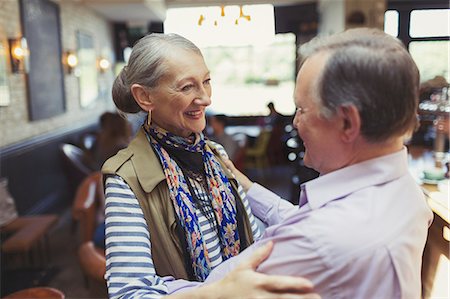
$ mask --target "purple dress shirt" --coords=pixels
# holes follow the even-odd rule
[[[302,276],[311,280],[315,286],[315,291],[325,298],[381,298],[403,298],[408,299],[421,298],[421,270],[422,254],[427,236],[428,228],[432,220],[432,213],[426,203],[423,193],[408,171],[406,147],[399,152],[362,162],[319,177],[301,186],[306,196],[305,204],[298,208],[257,184],[253,184],[247,195],[255,215],[269,225],[262,238],[244,251],[238,256],[226,261],[212,271],[205,283],[220,280],[241,262],[249,257],[255,249],[271,239],[275,245],[271,256],[259,266],[258,271],[262,273]],[[183,281],[167,281],[170,293],[199,285]]]

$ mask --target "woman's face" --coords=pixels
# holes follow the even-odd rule
[[[151,96],[154,106],[152,113],[152,121],[164,129],[176,135],[185,137],[189,136],[192,132],[199,133],[204,129],[206,124],[205,115],[205,108],[211,104],[211,97],[210,74],[202,56],[194,52],[180,49],[175,49],[168,57],[165,62],[167,66],[167,72],[160,80],[157,87],[151,92]]]

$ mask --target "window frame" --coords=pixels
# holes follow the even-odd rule
[[[432,37],[411,37],[409,33],[410,29],[410,16],[412,11],[417,10],[442,9],[450,9],[448,0],[413,0],[409,1],[399,0],[389,0],[387,6],[386,11],[391,10],[395,10],[399,13],[398,32],[398,37],[405,45],[408,50],[410,42],[425,41],[445,41],[450,40],[450,36]]]

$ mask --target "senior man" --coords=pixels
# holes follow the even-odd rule
[[[403,144],[404,139],[414,130],[418,103],[419,75],[416,65],[400,41],[378,30],[365,28],[350,30],[324,39],[314,40],[300,49],[304,61],[298,74],[294,96],[297,111],[293,122],[306,148],[304,163],[320,172],[319,177],[302,185],[299,207],[290,204],[261,186],[252,182],[228,163],[245,189],[254,213],[269,225],[262,238],[238,256],[228,260],[212,271],[205,283],[216,281],[249,257],[253,251],[269,241],[275,243],[271,256],[258,267],[258,271],[264,273],[302,276],[312,281],[316,292],[325,298],[421,298],[421,281],[420,276],[422,255],[432,215],[421,190],[408,172],[407,151]],[[169,289],[176,291],[189,285],[175,281]]]

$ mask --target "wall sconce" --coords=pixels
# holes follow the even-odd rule
[[[110,67],[111,65],[109,61],[105,58],[101,57],[98,60],[98,66],[101,73],[103,73],[107,71]]]
[[[10,52],[10,56],[11,68],[13,73],[28,73],[29,69],[29,63],[28,59],[29,55],[29,52],[26,39],[23,36],[22,38],[8,39],[9,46]]]
[[[205,18],[203,14],[201,14],[198,21],[198,26],[202,26],[203,21],[204,23]]]
[[[66,51],[64,55],[63,63],[66,67],[67,73],[71,75],[78,64],[78,58],[75,54],[74,52],[69,50],[70,51]]]

